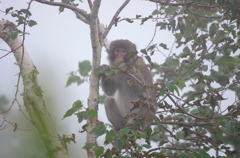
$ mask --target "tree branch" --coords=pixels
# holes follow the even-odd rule
[[[226,6],[219,6],[215,5],[217,6],[212,5],[208,5],[194,4],[194,1],[185,2],[179,3],[181,2],[176,1],[176,3],[172,2],[170,4],[169,0],[148,0],[155,3],[158,3],[162,5],[177,6],[191,6],[191,5],[195,7],[210,8],[217,8],[221,7],[222,8],[226,8]]]
[[[171,97],[169,93],[166,93],[166,94],[170,100],[174,103],[174,106],[175,104],[178,108],[179,109],[184,113],[187,114],[187,115],[197,119],[206,120],[206,118],[198,116],[193,115],[187,112],[185,109],[178,105],[178,103],[176,103],[174,99]]]
[[[12,23],[8,21],[4,20],[0,20],[0,36],[9,46],[13,52],[20,70],[20,74],[22,78],[23,82],[24,88],[23,96],[24,104],[27,110],[31,120],[31,122],[37,129],[40,135],[43,140],[49,155],[53,158],[69,158],[66,146],[64,145],[63,141],[58,134],[47,110],[44,102],[41,88],[38,84],[37,77],[38,72],[35,66],[29,56],[29,55],[23,45],[23,41],[19,35],[18,35],[16,39],[11,39],[11,34],[16,31],[16,26]]]
[[[196,154],[198,153],[196,152],[191,149],[186,148],[172,147],[163,147],[169,150],[176,150],[183,151],[181,150],[185,151],[189,151]],[[149,150],[148,153],[158,150],[161,150],[161,148],[156,148]]]
[[[171,4],[169,1],[170,0],[148,0],[155,3],[158,3],[163,5],[178,6],[184,6],[189,5],[195,2],[192,1],[188,2],[184,2],[180,3],[181,2],[176,3],[172,2]]]
[[[188,126],[212,126],[217,124],[214,122],[204,123],[206,122],[178,122],[164,121],[160,121],[161,124],[175,125]]]
[[[54,6],[59,6],[70,9],[71,10],[78,13],[86,19],[83,21],[89,21],[89,14],[85,11],[74,6],[73,5],[59,2],[48,1],[44,0],[34,0],[40,3],[46,4]]]
[[[126,0],[120,7],[115,14],[112,19],[109,25],[105,31],[104,36],[103,34],[103,39],[105,39],[105,38],[114,24],[115,24],[117,18],[120,13],[124,8],[130,1],[131,0]]]
[[[90,0],[88,0],[89,8],[92,9],[92,1]]]

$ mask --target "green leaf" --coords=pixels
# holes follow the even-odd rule
[[[127,83],[129,86],[134,85],[135,82],[132,80],[127,80]]]
[[[176,81],[179,85],[181,87],[186,87],[186,85],[184,81],[180,79],[176,79]]]
[[[229,33],[234,30],[236,26],[234,25],[232,25],[227,28],[228,33]]]
[[[87,149],[96,145],[95,143],[90,143],[86,144],[83,148],[83,149]]]
[[[12,10],[13,10],[13,7],[9,7],[11,8],[7,8],[5,11],[6,15],[7,14]]]
[[[80,75],[85,76],[89,76],[89,73],[91,70],[92,69],[90,61],[86,60],[83,61],[78,63],[80,64],[78,65],[79,67],[79,71]]]
[[[198,67],[195,65],[191,66],[190,66],[186,69],[189,75],[191,75],[195,74],[195,71]]]
[[[233,133],[234,132],[234,128],[235,124],[232,122],[227,122],[226,124],[226,128],[228,133]]]
[[[236,80],[238,80],[239,82],[240,78],[240,71],[236,73],[236,78],[235,76]]]
[[[95,117],[97,116],[97,111],[96,110],[87,108],[86,110],[88,114],[89,120],[91,120]]]
[[[69,4],[70,0],[62,0],[62,3]],[[61,7],[63,6],[59,7],[59,11],[62,12],[63,12],[65,7]]]
[[[216,31],[219,27],[217,23],[213,23],[210,27],[209,29],[209,33],[211,38],[216,34]]]
[[[158,95],[160,96],[164,96],[166,92],[166,88],[165,87],[161,87],[160,90],[157,91]],[[162,80],[158,80],[157,78],[157,82],[160,83],[162,83]]]
[[[84,120],[87,120],[88,118],[88,113],[86,111],[82,111],[80,112],[79,112],[76,114],[78,118],[78,122],[80,123]]]
[[[151,145],[147,144],[143,144],[142,146],[148,149],[152,148],[151,147]]]
[[[168,50],[170,49],[166,47],[168,46],[167,45],[163,43],[160,43],[159,46],[161,46],[163,49]]]
[[[162,121],[164,118],[162,114],[159,114],[159,117]]]
[[[105,70],[103,69],[101,69],[97,71],[97,75],[100,75],[105,73]]]
[[[27,14],[29,16],[31,16],[32,15],[30,11],[27,9],[21,9],[20,12]]]
[[[174,18],[171,18],[170,24],[172,28],[172,33],[174,31],[176,26],[176,22]]]
[[[167,63],[168,68],[173,69],[179,66],[179,60],[178,59],[174,59],[170,57],[171,58],[167,58],[165,62],[166,65]]]
[[[63,119],[70,116],[77,111],[81,109],[83,105],[81,101],[79,100],[78,100],[74,102],[72,108],[67,111],[63,117]]]
[[[17,16],[18,18],[17,22],[20,24],[23,24],[26,19],[25,17],[21,16]]]
[[[104,150],[104,148],[100,146],[101,147],[97,147],[93,150],[95,150],[95,156],[98,157],[103,154]]]
[[[160,13],[159,12],[157,9],[153,11],[152,14],[152,15],[156,15]]]
[[[229,80],[228,76],[222,75],[217,71],[216,71],[212,69],[211,71],[211,75],[212,79],[213,79],[218,83],[223,86],[227,85],[228,83],[229,85]]]
[[[226,68],[229,70],[233,70],[235,68],[235,64],[236,62],[235,58],[228,56],[222,56],[224,57],[220,57],[217,63],[218,63],[219,66]]]
[[[179,9],[180,8],[176,6],[172,6],[167,8],[166,7],[165,12],[168,16],[169,14],[172,15],[178,11]]]
[[[37,22],[33,20],[31,20],[28,22],[28,26],[31,27],[38,24],[37,23]]]
[[[117,151],[120,151],[124,143],[122,139],[116,139],[114,142],[115,148],[116,146]]]
[[[83,83],[84,81],[84,80],[80,78],[80,77],[73,74],[73,73],[72,71],[67,81],[66,86],[67,87],[74,83],[78,83],[76,84],[79,85]]]
[[[201,68],[201,70],[206,72],[208,69],[208,65],[202,65]]]
[[[194,151],[198,152],[201,156],[203,158],[211,158],[211,157],[205,150],[201,149],[194,149]]]
[[[159,119],[155,114],[153,117],[153,120],[156,122],[160,122],[160,118],[159,120],[160,116],[159,115]]]
[[[207,60],[215,60],[217,53],[217,51],[213,51],[213,52],[209,54],[204,58]]]
[[[106,96],[107,95],[99,95],[99,103],[102,104],[104,103]]]
[[[11,37],[13,40],[17,38],[18,34],[22,32],[18,30],[17,30],[13,32],[11,32]]]
[[[176,137],[179,138],[184,138],[185,132],[184,131],[180,131],[176,133]]]
[[[178,96],[180,96],[179,91],[177,86],[173,86],[174,90],[177,92]]]
[[[91,133],[95,133],[97,137],[98,137],[106,133],[106,131],[107,131],[105,126],[102,124],[98,124],[91,132]]]
[[[153,63],[150,56],[146,55],[148,56],[145,56],[145,57],[149,63],[149,64],[153,65]]]
[[[60,6],[59,8],[59,12],[63,12],[64,11],[64,7]]]
[[[116,137],[116,132],[112,130],[108,131],[106,131],[106,135],[104,143],[106,145],[112,142],[112,141],[114,137],[115,135]]]
[[[154,44],[150,46],[147,48],[147,51],[153,51],[156,47],[158,45]],[[141,52],[145,54],[146,56],[147,54],[146,50],[141,50]]]
[[[186,46],[185,48],[184,46],[183,52],[186,53],[190,53],[191,52],[189,48]]]
[[[188,158],[189,156],[190,155],[184,152],[181,152],[179,156],[179,158]]]
[[[129,133],[130,129],[128,128],[124,128],[120,130],[118,134],[119,137],[121,137]]]
[[[148,128],[145,130],[146,138],[145,140],[148,145],[150,145],[150,141],[151,136],[152,132],[153,132],[151,128]],[[150,147],[151,147],[152,146],[150,146]]]
[[[168,90],[173,93],[174,92],[174,88],[175,84],[174,82],[166,82],[165,84]]]
[[[140,26],[141,25],[142,25],[147,21],[152,18],[152,15],[147,16],[149,17],[142,18]]]

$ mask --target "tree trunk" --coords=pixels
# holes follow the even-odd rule
[[[20,74],[22,78],[23,82],[24,88],[23,96],[24,104],[29,114],[31,123],[36,127],[40,135],[43,140],[48,152],[47,155],[52,158],[69,158],[68,151],[67,153],[67,148],[64,142],[60,137],[57,132],[50,116],[47,110],[44,102],[41,88],[38,84],[37,77],[38,72],[27,52],[25,47],[24,47],[22,38],[18,35],[16,39],[12,39],[11,34],[16,31],[16,26],[12,23],[8,21],[4,20],[0,20],[0,37],[8,44],[12,51],[16,59],[18,65],[20,69]]]
[[[98,100],[99,93],[99,79],[97,75],[97,69],[100,64],[102,45],[102,40],[100,36],[99,38],[99,34],[98,25],[99,25],[98,20],[98,13],[101,1],[102,0],[95,0],[93,4],[93,5],[90,16],[90,30],[91,34],[92,52],[92,70],[90,80],[90,89],[88,101],[88,108],[93,109],[97,111],[98,109],[99,98]],[[87,144],[92,143],[96,145],[92,147],[87,149],[87,153],[89,158],[95,158],[94,148],[97,146],[96,137],[97,136],[93,133],[89,133],[93,130],[92,129],[96,127],[97,123],[97,116],[91,120],[88,120],[87,137]]]

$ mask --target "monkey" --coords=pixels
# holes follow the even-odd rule
[[[118,131],[123,128],[127,125],[131,125],[131,127],[136,128],[142,127],[143,130],[151,125],[153,120],[153,116],[157,110],[156,101],[156,93],[153,87],[153,81],[150,72],[147,67],[143,59],[137,55],[138,52],[135,44],[128,40],[121,39],[110,42],[109,51],[108,55],[109,65],[103,65],[99,66],[98,71],[102,70],[106,73],[100,73],[99,77],[101,80],[101,86],[104,92],[107,96],[104,102],[105,108],[106,113],[109,120],[113,126],[115,131]],[[119,71],[117,75],[112,77],[107,77],[106,74],[114,66],[119,66]]]

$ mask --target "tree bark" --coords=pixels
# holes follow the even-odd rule
[[[94,0],[90,16],[90,24],[89,22],[90,28],[91,37],[92,49],[92,68],[90,80],[90,88],[88,102],[88,108],[93,109],[97,111],[98,109],[99,98],[98,100],[99,93],[99,79],[97,75],[97,69],[100,64],[102,45],[102,40],[100,36],[99,38],[99,34],[98,25],[99,25],[98,20],[98,13],[101,2],[101,0]],[[96,135],[93,133],[89,133],[93,130],[92,129],[96,127],[98,118],[97,116],[92,119],[93,120],[88,120],[87,137],[87,144],[92,143],[96,145],[92,147],[87,149],[87,153],[89,158],[95,158],[94,148],[97,146]]]
[[[55,158],[69,158],[67,148],[64,142],[60,137],[57,132],[50,116],[47,110],[44,102],[41,88],[38,83],[37,78],[38,72],[35,66],[29,56],[27,52],[25,47],[24,47],[22,38],[18,35],[16,39],[11,39],[11,33],[16,32],[16,26],[12,23],[8,21],[4,20],[0,20],[0,37],[8,44],[12,51],[16,59],[18,65],[20,69],[20,74],[22,78],[23,82],[24,88],[23,96],[24,104],[29,114],[31,123],[36,127],[47,149],[48,153],[47,152],[48,157]]]

